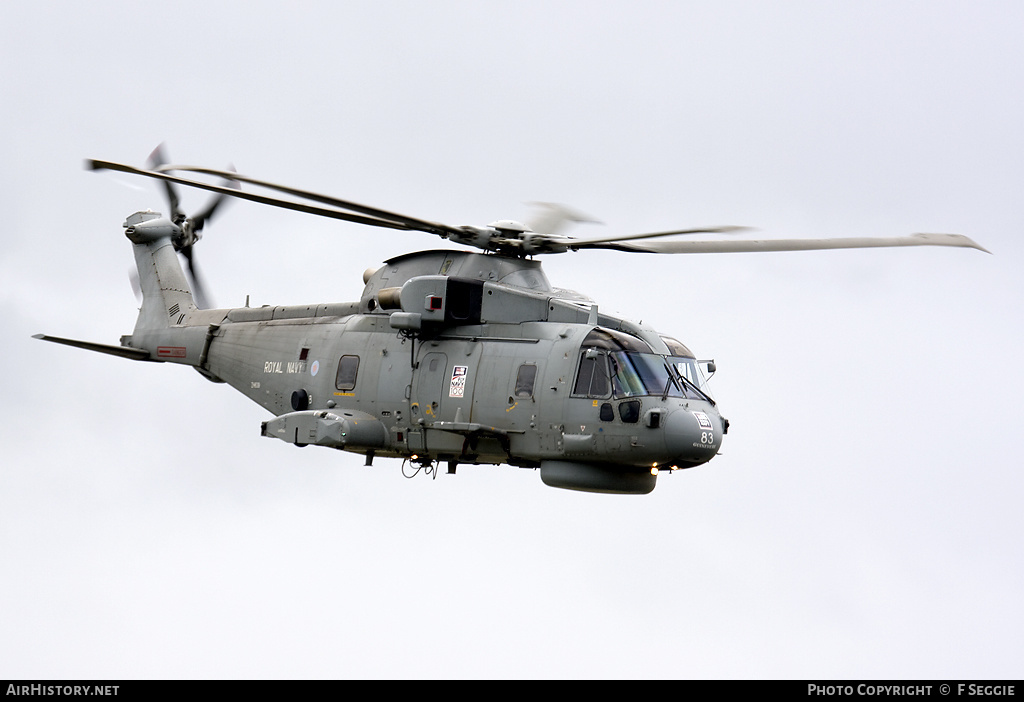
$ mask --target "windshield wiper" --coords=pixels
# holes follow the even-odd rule
[[[666,400],[668,396],[670,383],[674,383],[685,398],[687,394],[685,389],[689,389],[697,395],[696,399],[702,399],[708,402],[712,405],[716,404],[714,400],[686,378],[675,368],[670,364],[666,364],[665,367],[669,373],[669,377],[663,390],[662,401]]]
[[[683,389],[676,380],[673,368],[669,364],[665,364],[664,367],[667,371],[667,380],[663,390],[661,400],[664,402],[668,397],[670,385],[674,384],[678,390],[682,393]]]

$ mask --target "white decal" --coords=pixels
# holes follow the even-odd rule
[[[271,374],[295,374],[304,373],[306,369],[306,361],[293,362],[271,361],[265,361],[264,366],[264,373]]]
[[[315,360],[312,364],[310,370],[312,376],[316,376],[319,370],[319,361]]]
[[[450,388],[449,397],[463,397],[464,395],[468,370],[468,366],[454,366],[450,384]]]
[[[697,418],[699,425],[702,430],[713,430],[713,426],[709,418],[706,414],[702,412],[698,412],[694,411],[693,414]]]
[[[696,448],[713,448],[715,439],[713,425],[706,413],[693,411],[693,413],[697,420],[701,431],[700,443],[694,442],[693,445]]]

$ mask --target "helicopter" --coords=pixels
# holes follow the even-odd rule
[[[377,458],[400,459],[435,476],[442,463],[452,475],[459,465],[508,465],[539,470],[541,481],[551,487],[598,493],[647,494],[654,490],[659,473],[702,466],[718,454],[730,426],[708,389],[707,378],[717,370],[713,361],[700,359],[672,335],[604,311],[586,295],[552,286],[542,268],[539,256],[598,249],[651,254],[719,253],[942,245],[986,250],[965,235],[923,234],[884,238],[687,240],[682,235],[740,232],[741,227],[709,227],[596,238],[575,238],[558,233],[565,224],[586,219],[567,208],[552,206],[535,226],[503,219],[484,226],[451,226],[244,176],[234,171],[167,164],[158,146],[144,169],[110,161],[86,160],[86,169],[124,172],[162,181],[169,201],[170,216],[149,210],[130,214],[122,225],[134,251],[142,300],[134,331],[114,345],[37,334],[34,338],[134,360],[188,365],[213,383],[226,383],[274,415],[260,425],[260,435],[298,446],[321,446],[364,455],[367,467]],[[399,255],[364,273],[362,295],[352,302],[208,309],[192,251],[207,221],[229,197],[375,227],[429,233],[470,250],[431,249]],[[217,193],[207,208],[191,217],[181,210],[176,184]],[[293,199],[242,190],[242,184],[286,195]],[[180,174],[194,174],[220,179],[219,185]]]

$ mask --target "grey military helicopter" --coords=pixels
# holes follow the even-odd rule
[[[964,235],[922,234],[890,238],[667,240],[685,234],[735,232],[739,227],[717,227],[584,239],[554,233],[574,215],[553,209],[543,232],[507,219],[485,226],[451,226],[250,178],[231,171],[167,164],[156,151],[147,169],[92,159],[86,167],[140,175],[163,181],[171,204],[170,218],[153,211],[135,212],[123,224],[134,250],[143,301],[133,333],[110,345],[36,334],[36,338],[140,361],[188,365],[213,382],[228,384],[275,415],[261,424],[261,434],[298,446],[316,445],[362,454],[368,466],[378,457],[398,458],[434,474],[444,462],[450,474],[461,464],[501,464],[538,469],[545,485],[602,493],[643,494],[653,491],[659,473],[703,465],[718,453],[730,425],[707,389],[705,373],[715,373],[713,361],[701,361],[680,341],[651,327],[600,311],[593,299],[551,286],[537,256],[594,249],[653,254],[782,251],[909,246],[951,246],[984,249]],[[425,232],[477,250],[428,250],[397,256],[363,275],[364,288],[358,301],[302,305],[204,309],[193,251],[204,225],[227,196],[376,227]],[[180,210],[174,184],[217,192],[209,208],[191,218]],[[304,202],[242,190],[239,183],[281,193]],[[224,179],[219,185],[184,177],[183,172]],[[177,254],[186,258],[191,286]]]

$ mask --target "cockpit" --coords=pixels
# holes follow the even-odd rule
[[[590,332],[581,345],[579,364],[573,391],[573,396],[599,399],[612,398],[616,399],[650,395],[664,397],[676,397],[713,402],[704,386],[704,380],[695,357],[683,344],[669,337],[661,337],[670,351],[668,355],[655,353],[648,343],[636,337],[608,329],[598,328]]]

